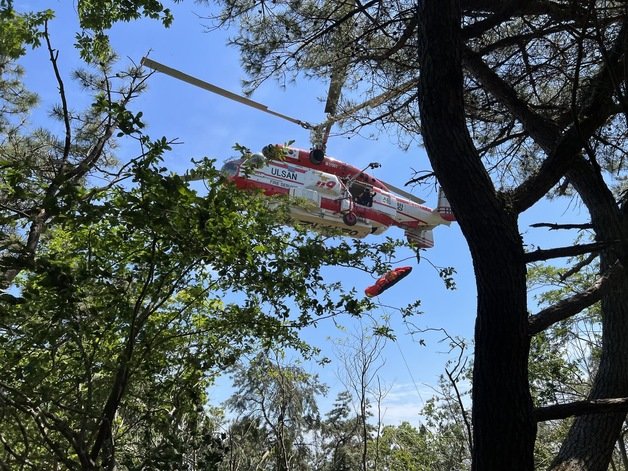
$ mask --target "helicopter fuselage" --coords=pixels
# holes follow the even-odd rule
[[[409,242],[419,248],[431,248],[434,244],[431,229],[440,224],[448,224],[454,219],[448,207],[439,205],[439,210],[434,210],[391,191],[382,181],[350,164],[326,156],[319,164],[311,162],[308,151],[283,146],[280,159],[263,157],[260,153],[227,162],[222,169],[239,189],[259,189],[267,196],[283,195],[291,197],[290,210],[292,219],[316,231],[335,229],[350,237],[363,238],[370,234],[380,234],[393,225],[404,229]]]

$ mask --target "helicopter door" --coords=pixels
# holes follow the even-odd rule
[[[353,182],[349,187],[349,191],[351,195],[354,202],[358,205],[369,207],[372,207],[374,201],[375,193],[372,186],[357,182]]]
[[[397,209],[397,200],[393,195],[376,191],[372,186],[359,182],[354,182],[349,189],[355,203],[362,206],[369,207],[373,207],[375,204],[376,209],[394,218],[396,217]]]

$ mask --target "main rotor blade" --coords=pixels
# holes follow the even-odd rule
[[[142,57],[141,64],[152,69],[183,81],[203,89],[264,112],[283,119],[298,125],[306,129],[312,129],[314,126],[309,123],[271,110],[265,105],[229,91],[184,73],[176,69],[166,66],[147,57]]]
[[[325,112],[328,117],[328,121],[323,127],[321,143],[324,150],[327,144],[332,127],[334,123],[329,121],[330,118],[333,118],[336,112],[345,80],[348,67],[348,60],[333,69],[325,107]]]
[[[332,116],[335,115],[343,86],[345,81],[348,67],[348,60],[334,68],[333,68],[324,112]]]
[[[418,197],[400,188],[388,183],[389,182],[382,181],[383,184],[389,189],[393,192],[398,194],[416,203],[421,204],[425,203],[425,201]]]
[[[346,110],[339,114],[330,117],[324,122],[319,125],[321,127],[329,126],[349,118],[357,112],[365,108],[373,108],[380,105],[387,100],[395,97],[407,92],[419,83],[415,78],[399,85],[392,89],[374,97],[351,108]]]

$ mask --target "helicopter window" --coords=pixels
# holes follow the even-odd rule
[[[222,167],[221,172],[228,177],[232,177],[236,176],[238,172],[239,166],[238,162],[234,161],[229,161]]]
[[[250,154],[246,156],[242,165],[241,169],[246,176],[250,175],[254,173],[258,169],[266,165],[267,159],[260,153],[256,153],[254,154]]]
[[[376,194],[371,186],[359,183],[355,183],[350,186],[349,190],[354,200],[357,204],[369,207],[373,205],[373,198]]]
[[[266,159],[263,154],[259,153],[256,153],[251,155],[251,156],[247,161],[247,165],[253,168],[259,168],[265,165],[266,163]]]

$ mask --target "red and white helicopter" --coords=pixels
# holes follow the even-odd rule
[[[378,163],[372,163],[362,170],[352,165],[325,155],[324,149],[331,125],[329,121],[323,135],[322,144],[310,151],[284,146],[273,145],[265,147],[262,153],[253,154],[226,162],[222,170],[241,189],[260,189],[266,196],[286,195],[294,198],[294,204],[289,205],[292,219],[316,231],[335,229],[350,237],[362,238],[372,234],[381,234],[393,225],[403,229],[408,242],[418,249],[434,247],[432,229],[439,225],[448,225],[455,219],[445,195],[439,191],[437,209],[432,209],[423,205],[424,201],[401,189],[377,179],[365,171],[379,167]],[[270,110],[266,106],[183,73],[145,57],[142,64],[153,69],[213,92],[311,129],[316,127]],[[330,91],[336,90],[334,100],[338,99],[338,84],[332,84]],[[326,111],[335,107],[335,103],[330,106],[329,96]]]
[[[441,192],[437,209],[433,210],[423,205],[423,201],[399,189],[394,188],[362,170],[325,155],[321,163],[312,162],[311,152],[283,146],[281,159],[273,159],[261,154],[254,154],[249,157],[228,161],[222,169],[234,182],[239,189],[261,189],[267,195],[288,195],[295,198],[295,204],[289,208],[293,219],[317,231],[334,228],[351,237],[362,238],[370,234],[381,234],[391,226],[402,227],[409,242],[418,248],[431,248],[434,244],[431,228],[441,224],[449,224],[454,218],[446,198]],[[271,156],[277,152],[266,148],[266,154]],[[368,168],[378,167],[378,164],[370,164]]]

